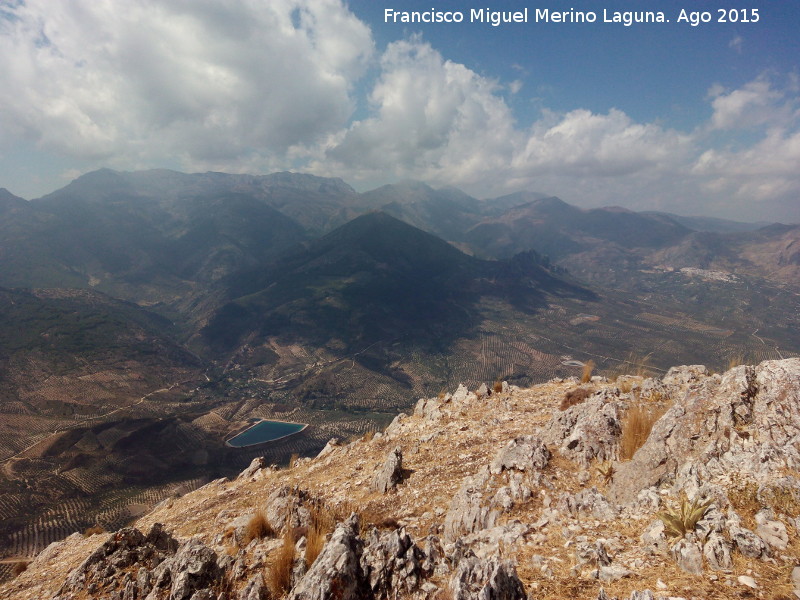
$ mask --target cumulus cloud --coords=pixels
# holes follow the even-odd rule
[[[709,93],[712,98],[713,113],[710,125],[712,129],[728,130],[733,129],[740,129],[768,124],[783,123],[794,118],[794,108],[791,100],[786,101],[784,92],[775,89],[769,80],[765,78],[759,78],[738,89],[726,93],[720,86],[713,86]]]
[[[623,111],[612,110],[605,114],[595,114],[587,110],[577,110],[564,114],[547,111],[529,130],[519,129],[508,106],[502,98],[499,84],[443,57],[427,43],[417,37],[390,45],[383,57],[381,76],[370,97],[373,116],[355,123],[330,146],[323,163],[315,164],[316,168],[341,173],[343,169],[356,178],[371,180],[379,173],[390,171],[401,177],[411,177],[466,187],[473,193],[501,193],[547,181],[557,189],[574,188],[575,180],[627,176],[648,171],[660,173],[679,164],[687,164],[692,145],[689,136],[651,124],[634,123]]]
[[[798,210],[798,82],[790,77],[783,86],[767,75],[732,90],[714,84],[707,94],[711,117],[691,131],[680,131],[656,122],[637,122],[623,110],[544,110],[533,124],[520,125],[504,96],[514,96],[519,103],[532,82],[494,80],[448,59],[418,35],[389,44],[377,60],[370,29],[351,13],[343,0],[246,0],[132,0],[123,6],[112,0],[0,2],[0,54],[13,59],[0,61],[0,152],[33,145],[57,158],[58,172],[90,164],[130,169],[157,166],[261,173],[290,168],[341,177],[363,188],[406,177],[460,187],[476,196],[493,196],[525,188],[555,194],[582,205],[621,204],[635,209],[652,208],[691,212],[732,199],[756,216],[775,207],[799,220]],[[363,77],[374,66],[374,80]]]
[[[391,43],[381,59],[381,75],[369,97],[374,116],[354,123],[326,154],[325,160],[331,165],[350,170],[358,177],[369,177],[376,172],[391,168],[397,176],[464,183],[484,176],[487,169],[507,164],[511,159],[514,141],[518,136],[510,109],[498,94],[498,83],[478,75],[463,65],[446,60],[428,44],[417,38]]]
[[[370,29],[347,10],[341,0],[246,0],[234,4],[208,0],[136,0],[122,5],[111,0],[75,0],[68,2],[29,0],[8,7],[0,20],[0,54],[11,59],[0,62],[0,127],[18,137],[35,140],[40,147],[81,158],[113,158],[130,162],[163,160],[168,156],[185,164],[231,163],[252,155],[283,158],[296,147],[315,143],[347,124],[354,107],[352,87],[374,53]]]

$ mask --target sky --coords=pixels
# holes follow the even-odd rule
[[[800,2],[793,0],[706,1],[640,0],[441,1],[389,0],[0,0],[0,186],[30,200],[56,190],[81,174],[103,167],[126,171],[153,168],[262,174],[285,170],[340,177],[360,191],[411,178],[437,187],[453,186],[487,199],[522,190],[555,195],[579,207],[615,206],[753,221],[800,222]],[[473,9],[509,14],[527,9],[529,21],[509,23],[470,22]],[[403,23],[402,12],[463,16],[463,22]],[[614,14],[649,12],[666,22],[613,23]],[[595,22],[574,22],[582,14]],[[401,13],[387,22],[386,11]],[[561,12],[565,22],[552,21]]]

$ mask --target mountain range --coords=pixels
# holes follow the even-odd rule
[[[656,374],[674,364],[717,363],[786,358],[800,353],[800,227],[636,212],[616,207],[581,209],[550,196],[525,192],[481,200],[453,188],[435,189],[421,182],[402,182],[360,194],[340,179],[293,173],[258,176],[218,173],[186,174],[162,170],[123,173],[105,169],[87,174],[47,196],[28,201],[0,188],[0,428],[0,489],[11,501],[1,506],[0,553],[33,552],[64,533],[42,515],[59,513],[70,527],[124,523],[132,505],[151,504],[175,490],[242,469],[257,452],[278,463],[319,450],[331,436],[355,437],[386,423],[415,400],[464,383],[473,386],[502,379],[522,386],[579,373],[590,360],[605,375],[631,371]],[[266,448],[229,448],[223,442],[254,418],[310,423],[302,434]]]

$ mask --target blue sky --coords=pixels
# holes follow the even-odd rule
[[[800,2],[756,1],[747,3],[655,0],[517,2],[342,0],[139,0],[127,4],[81,0],[0,0],[0,186],[29,199],[48,193],[82,173],[104,166],[122,170],[163,167],[187,171],[270,172],[287,169],[341,177],[359,190],[410,178],[438,186],[453,185],[481,198],[525,189],[556,195],[582,207],[610,205],[753,220],[800,222]],[[468,20],[472,7],[511,12],[528,7],[530,22],[492,26],[488,24],[385,24],[385,8],[407,11],[462,11]],[[532,22],[535,9],[593,11],[599,16],[594,24]],[[670,23],[622,24],[602,23],[604,11],[662,11]],[[718,23],[719,9],[758,10],[758,23]],[[677,21],[681,9],[710,12],[711,22],[694,27]]]

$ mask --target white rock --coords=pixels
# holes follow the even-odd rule
[[[758,589],[758,585],[753,577],[742,575],[737,578],[737,581],[742,585],[749,587],[753,589]]]

